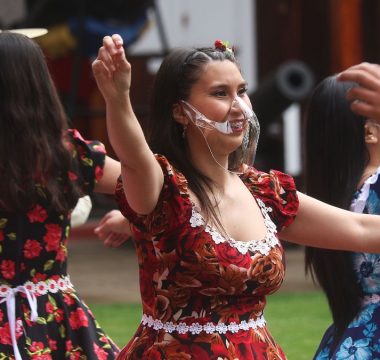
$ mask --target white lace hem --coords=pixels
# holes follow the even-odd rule
[[[222,235],[216,229],[209,225],[205,225],[205,231],[210,234],[213,240],[217,244],[228,242],[233,247],[237,249],[243,255],[249,251],[254,252],[259,252],[264,255],[268,255],[270,250],[280,243],[276,235],[277,231],[276,225],[273,222],[268,214],[272,209],[266,206],[260,199],[256,199],[262,213],[267,231],[266,235],[264,239],[248,241],[239,241],[232,238],[227,238]],[[205,222],[201,214],[193,206],[192,211],[192,215],[190,221],[191,226],[194,227],[204,226]]]
[[[22,285],[26,290],[35,295],[45,295],[49,292],[53,293],[57,293],[59,291],[64,291],[68,290],[73,289],[73,284],[72,284],[69,276],[65,276],[57,280],[49,279],[45,281],[40,281],[36,283],[29,281],[26,282]],[[6,284],[0,284],[0,298],[5,298],[14,288]]]
[[[203,326],[197,322],[189,324],[182,322],[178,324],[174,324],[173,322],[163,322],[159,319],[155,319],[150,315],[143,314],[141,322],[143,326],[147,326],[156,330],[163,330],[168,333],[176,332],[182,334],[191,333],[192,335],[199,334],[203,331],[208,334],[211,334],[216,332],[220,334],[224,334],[228,332],[235,333],[241,330],[248,331],[246,330],[261,328],[265,327],[266,323],[263,315],[255,320],[251,319],[248,322],[244,320],[240,323],[232,322],[228,324],[220,322],[216,324],[209,322]]]

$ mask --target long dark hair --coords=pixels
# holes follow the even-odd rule
[[[186,141],[183,136],[183,126],[174,120],[172,113],[172,106],[182,100],[187,100],[194,85],[204,70],[205,65],[213,61],[221,61],[228,60],[240,67],[232,51],[222,51],[212,48],[179,48],[172,51],[164,60],[156,76],[152,97],[150,116],[147,123],[146,133],[149,144],[153,152],[165,155],[172,164],[185,175],[190,188],[197,197],[207,218],[212,218],[219,227],[221,225],[206,190],[212,193],[211,180],[196,170],[189,160],[186,155]]]
[[[67,129],[67,120],[60,102],[56,89],[50,76],[44,56],[39,46],[33,41],[23,35],[4,32],[0,34],[0,177],[0,209],[8,211],[26,211],[42,194],[56,211],[64,212],[74,207],[79,195],[79,191],[68,178],[68,171],[73,170],[72,156],[64,144],[64,134]]]
[[[369,155],[365,145],[364,136],[365,119],[353,113],[350,108],[350,103],[345,97],[347,90],[356,84],[337,81],[335,77],[328,77],[319,84],[312,95],[308,105],[305,121],[306,175],[306,190],[309,195],[340,208],[349,209],[350,204],[369,159]],[[307,247],[305,260],[306,270],[310,271],[314,279],[318,280],[327,297],[335,325],[334,340],[335,347],[347,326],[359,311],[362,292],[354,272],[350,252],[321,249]]]

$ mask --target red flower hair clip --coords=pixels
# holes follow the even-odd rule
[[[234,53],[235,51],[235,50],[234,46],[230,47],[228,41],[216,40],[214,43],[214,45],[215,49],[220,51],[223,52],[227,51],[228,52]]]

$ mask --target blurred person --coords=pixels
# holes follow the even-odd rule
[[[232,49],[224,42],[216,41],[214,47],[174,49],[164,60],[156,76],[149,121],[144,133],[134,114],[130,99],[131,67],[125,56],[121,36],[105,37],[93,66],[94,76],[106,102],[108,136],[122,166],[122,176],[117,185],[116,198],[123,215],[130,221],[140,270],[140,283],[143,313],[142,321],[135,334],[117,359],[140,359],[144,358],[167,359],[286,359],[285,354],[270,333],[263,314],[267,296],[279,288],[284,278],[285,258],[279,238],[303,245],[370,252],[380,251],[380,217],[353,213],[328,205],[296,191],[293,178],[278,171],[263,173],[252,167],[259,133],[259,126],[247,94],[247,87]]]
[[[325,79],[319,84],[310,98],[305,120],[306,176],[306,189],[308,194],[335,206],[360,213],[380,214],[380,71],[379,65],[365,63],[350,68],[338,76],[332,76]],[[306,252],[306,267],[321,286],[327,297],[333,318],[333,324],[327,329],[315,355],[314,359],[371,359],[380,358],[380,254],[329,250],[307,247]]]
[[[67,272],[67,239],[70,232],[71,213],[79,198],[96,191],[113,194],[120,171],[120,164],[107,156],[104,147],[99,141],[85,141],[76,129],[68,129],[68,123],[49,72],[41,49],[34,41],[23,35],[3,31],[0,35],[0,165],[1,173],[0,196],[0,358],[5,359],[114,359],[118,352],[117,346],[110,340],[99,326],[91,312],[77,294]]]

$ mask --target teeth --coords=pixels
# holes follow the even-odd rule
[[[242,121],[233,121],[235,122],[230,122],[231,128],[235,130],[239,130],[243,128],[243,126],[244,122]]]

